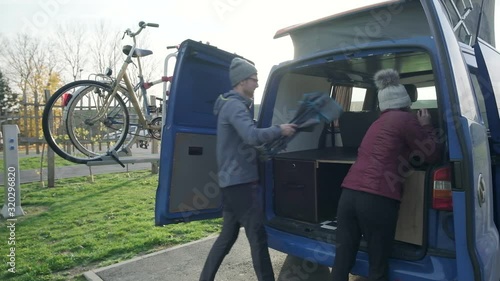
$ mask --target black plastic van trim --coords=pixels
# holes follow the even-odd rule
[[[456,259],[456,253],[453,251],[440,249],[434,248],[428,248],[427,253],[429,255],[440,257],[442,257],[452,259]]]

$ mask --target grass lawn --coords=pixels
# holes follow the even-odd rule
[[[40,169],[41,163],[40,163],[42,159],[40,155],[36,155],[38,156],[33,156],[19,157],[19,169],[21,170],[25,170]],[[78,165],[77,164],[66,160],[58,156],[54,157],[55,166],[58,167],[74,165]],[[43,167],[47,167],[47,156],[45,155],[43,159]],[[3,170],[4,164],[4,159],[0,159],[0,166]]]
[[[176,245],[200,239],[220,230],[221,219],[177,224],[163,227],[154,227],[154,206],[158,175],[152,175],[150,171],[100,175],[95,175],[95,183],[88,182],[86,177],[57,180],[57,188],[42,188],[39,183],[21,184],[22,207],[27,215],[16,218],[15,227],[15,245],[8,245],[10,235],[6,219],[0,219],[0,280],[85,280],[82,273],[91,269],[105,266]],[[9,247],[15,247],[15,273],[8,272],[9,251]]]

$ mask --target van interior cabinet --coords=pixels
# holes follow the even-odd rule
[[[294,152],[281,154],[274,159],[275,211],[278,216],[314,223],[326,220],[333,220],[336,215],[336,211],[341,190],[340,186],[353,161],[350,157],[347,161],[343,161],[338,158],[338,163],[333,160],[325,161],[325,157],[328,153],[323,154],[323,161],[318,161],[315,154],[320,150],[313,150],[309,151]],[[323,150],[323,152],[331,152],[334,150]]]
[[[331,221],[335,220],[338,204],[342,190],[341,185],[351,166],[351,164],[343,163],[331,163],[319,162],[317,170],[318,187],[320,195],[318,198],[318,209],[320,222],[327,221],[325,220]]]
[[[318,199],[317,190],[316,165],[315,161],[308,161],[288,159],[274,159],[275,179],[275,213],[279,216],[295,219],[308,222],[317,222],[318,220],[317,197]]]
[[[338,203],[342,189],[341,185],[356,157],[355,150],[337,149],[330,149],[293,152],[280,154],[273,159],[274,171],[274,202],[276,216],[314,224],[326,221],[335,221]],[[423,245],[423,216],[425,171],[414,171],[405,181],[402,201],[400,207],[395,240],[417,245]]]

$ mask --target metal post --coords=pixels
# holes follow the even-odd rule
[[[39,100],[38,93],[39,92],[35,91],[34,99],[34,103],[33,107],[35,120],[35,136],[38,140],[39,138],[39,130],[40,132],[39,126],[40,122],[38,121],[40,120],[39,113]],[[40,149],[38,141],[35,145],[36,153],[38,156],[40,153]]]
[[[152,154],[157,154],[159,153],[158,144],[159,143],[158,140],[154,139],[153,139],[151,144],[152,148]],[[152,166],[151,170],[152,174],[158,174],[159,170],[159,166],[157,161],[153,161],[155,162],[152,162]]]
[[[1,213],[4,218],[11,219],[15,217],[24,215],[24,212],[21,206],[20,185],[19,157],[18,152],[18,136],[20,132],[18,127],[18,125],[3,125],[4,155],[4,187],[5,192],[4,203]]]
[[[154,154],[158,154],[158,142],[155,138],[151,138],[151,153]],[[152,174],[158,174],[159,167],[158,166],[158,162],[152,162],[151,166],[151,170]],[[152,105],[156,105],[156,97],[154,96],[150,96],[150,104]],[[158,110],[157,111],[158,113]]]
[[[23,93],[23,104],[22,104],[24,111],[23,121],[24,125],[25,136],[28,136],[29,129],[28,128],[28,123],[27,119],[28,119],[27,105],[28,103],[26,91],[26,81],[25,83]],[[29,140],[26,144],[25,142],[25,154],[28,155],[29,155],[29,151],[30,145]]]
[[[55,158],[54,151],[47,145],[48,146],[47,153],[47,173],[48,187],[54,187],[55,185]],[[45,90],[45,98],[46,104],[50,97],[50,93],[49,90]],[[49,124],[53,124],[54,120],[52,114],[49,114]]]

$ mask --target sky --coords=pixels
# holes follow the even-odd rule
[[[293,47],[289,37],[272,39],[277,30],[296,24],[305,22],[381,1],[377,0],[336,1],[330,0],[289,1],[285,0],[152,0],[130,1],[106,0],[0,0],[0,34],[8,37],[20,32],[42,37],[53,32],[59,24],[79,24],[91,26],[103,21],[117,30],[136,29],[139,21],[158,23],[160,27],[146,29],[154,55],[162,61],[171,52],[164,47],[178,44],[187,39],[205,42],[224,50],[238,54],[253,61],[259,72],[260,87],[256,90],[255,97],[256,101],[260,100],[266,79],[273,65],[291,59],[293,55]],[[498,34],[500,28],[496,28]]]

